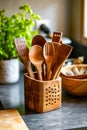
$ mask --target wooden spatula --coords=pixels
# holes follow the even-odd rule
[[[29,60],[28,53],[29,55],[29,50],[27,46],[26,41],[24,38],[15,38],[15,44],[19,57],[21,61],[25,66],[27,70],[30,77],[35,78],[34,75],[33,71],[32,70],[31,64]]]
[[[69,57],[71,50],[72,52],[72,46],[68,45],[62,43],[60,47],[59,52],[57,58],[58,60],[55,65],[53,70],[51,79],[53,80],[54,79],[58,76],[59,76],[61,68],[62,67],[64,62],[66,59],[67,57],[68,59],[68,55]]]

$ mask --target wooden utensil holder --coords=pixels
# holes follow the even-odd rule
[[[61,106],[61,78],[59,77],[58,79],[46,81],[42,81],[34,79],[28,76],[28,74],[24,74],[24,83],[25,99],[25,106],[30,109],[36,112],[45,112],[60,108]]]

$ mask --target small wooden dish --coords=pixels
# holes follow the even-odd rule
[[[82,79],[87,78],[87,65],[85,64],[80,64],[78,65],[74,65],[66,66],[61,69],[61,75],[62,75],[69,78]]]
[[[85,67],[87,70],[87,65],[83,64],[79,65],[74,65],[63,67],[61,71],[62,83],[63,86],[67,92],[73,95],[80,96],[87,96],[87,74],[86,75],[86,77],[83,77],[85,74],[80,75],[68,76],[70,75],[65,75],[65,71],[68,72],[66,71],[72,70],[73,67],[77,67],[80,72],[80,69]],[[80,77],[81,75],[82,77]]]

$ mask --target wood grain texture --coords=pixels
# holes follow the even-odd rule
[[[55,79],[59,76],[60,72],[61,69],[65,61],[68,57],[70,54],[72,50],[72,46],[64,44],[63,43],[60,47],[57,57],[58,60],[57,61],[54,67],[54,69],[52,73],[51,80]]]
[[[73,66],[67,66],[62,69],[61,74],[62,80],[62,84],[66,91],[71,94],[73,95],[80,96],[87,96],[87,74],[79,75],[72,76],[64,75],[64,72],[67,71],[71,70],[73,68],[71,67],[76,67],[76,65],[71,65]],[[79,70],[83,67],[87,67],[87,65],[77,65],[77,66]],[[86,75],[86,77],[83,76]]]
[[[25,74],[24,77],[24,81],[25,97],[25,106],[30,109],[36,112],[45,112],[60,108],[61,106],[61,78],[59,77],[58,79],[46,81],[42,81],[34,79],[28,76],[28,74]]]
[[[0,113],[0,130],[29,130],[23,120],[20,115],[16,109],[11,109],[7,110],[1,110]]]
[[[23,64],[24,64],[27,71],[29,75],[30,76],[34,78],[34,76],[31,64],[29,60],[28,53],[29,55],[29,51],[25,38],[15,38],[14,42],[15,44],[16,49],[18,53],[20,59]]]

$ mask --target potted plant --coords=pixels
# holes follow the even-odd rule
[[[18,37],[25,37],[28,46],[30,49],[31,45],[32,37],[38,34],[38,30],[36,30],[34,29],[35,25],[35,20],[39,20],[40,18],[40,16],[39,15],[34,13],[31,8],[30,5],[26,4],[23,5],[19,7],[19,12],[16,13],[11,16],[6,16],[5,14],[5,10],[1,10],[0,13],[0,83],[13,83],[19,80],[19,75],[20,74],[16,75],[16,70],[19,71],[19,65],[18,56],[15,45],[14,44],[14,39]],[[18,67],[16,69],[16,63]],[[6,64],[7,62],[7,66]]]

